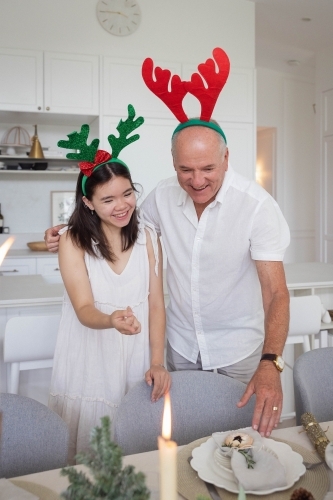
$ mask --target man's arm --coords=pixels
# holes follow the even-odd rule
[[[290,298],[286,283],[283,262],[256,261],[256,265],[262,291],[263,304],[265,315],[265,336],[263,348],[263,353],[270,353],[282,355],[289,327],[289,308]],[[283,397],[280,377],[280,373],[272,361],[261,361],[257,369],[249,383],[238,405],[240,407],[244,406],[249,400],[252,394],[256,393],[256,403],[252,423],[253,428],[258,430],[264,436],[269,436],[273,428],[277,426],[281,414]],[[276,407],[279,409],[274,411],[272,407]]]
[[[46,230],[45,233],[44,238],[48,251],[55,253],[57,253],[59,248],[59,242],[60,236],[58,233],[59,230],[67,226],[64,224],[60,224],[62,225],[55,226]]]

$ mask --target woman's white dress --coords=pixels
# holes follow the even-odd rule
[[[130,306],[141,325],[141,333],[134,335],[124,335],[115,329],[93,330],[82,325],[78,320],[67,293],[65,291],[61,319],[55,353],[49,401],[49,407],[59,414],[68,424],[70,431],[70,442],[69,461],[72,462],[75,454],[88,448],[91,429],[100,423],[100,417],[108,414],[113,421],[120,402],[129,389],[142,379],[150,365],[148,301],[149,289],[149,265],[146,242],[146,231],[140,223],[139,238],[133,247],[127,266],[120,275],[116,274],[105,260],[85,254],[85,261],[96,308],[105,313],[110,314],[116,310],[123,310]],[[157,248],[156,235],[149,229],[153,244],[156,261],[155,271],[157,271]]]

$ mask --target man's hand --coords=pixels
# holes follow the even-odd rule
[[[146,372],[145,377],[146,383],[150,386],[154,383],[151,399],[152,402],[156,402],[170,390],[171,384],[171,378],[169,373],[163,366],[159,365],[151,365],[150,369]]]
[[[126,310],[119,310],[115,311],[110,315],[111,323],[111,327],[117,329],[121,334],[128,335],[132,335],[137,334],[141,332],[141,324],[134,315],[129,305]]]
[[[58,233],[59,230],[66,226],[65,224],[60,224],[62,225],[55,226],[46,230],[45,233],[44,238],[48,251],[55,253],[58,252],[59,245],[59,241],[60,237]]]
[[[256,394],[256,401],[252,423],[253,429],[258,430],[262,436],[268,437],[273,429],[279,422],[282,409],[283,396],[280,377],[280,373],[271,361],[261,361],[257,369],[249,383],[241,399],[237,404],[238,408],[246,405],[253,394]]]

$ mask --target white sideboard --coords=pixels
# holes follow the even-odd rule
[[[29,275],[38,274],[43,275],[49,282],[58,283],[62,282],[58,261],[58,256],[49,252],[35,252],[28,249],[18,249],[16,250],[10,250],[3,262],[0,269],[0,275],[7,276]]]

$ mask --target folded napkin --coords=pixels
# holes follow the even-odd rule
[[[231,468],[239,484],[241,484],[245,491],[264,491],[283,487],[287,485],[286,471],[273,451],[265,447],[263,439],[258,432],[250,428],[236,430],[220,433],[213,433],[213,437],[223,455],[231,457]],[[237,433],[243,433],[253,437],[253,442],[250,448],[231,448],[227,446],[223,446],[228,435]],[[248,456],[254,461],[253,468],[248,468],[247,460],[241,452],[248,452]]]
[[[333,470],[333,441],[330,441],[325,450],[325,459],[326,463],[331,470]]]
[[[16,486],[7,479],[2,478],[0,481],[0,500],[40,500],[36,496],[25,490]]]

